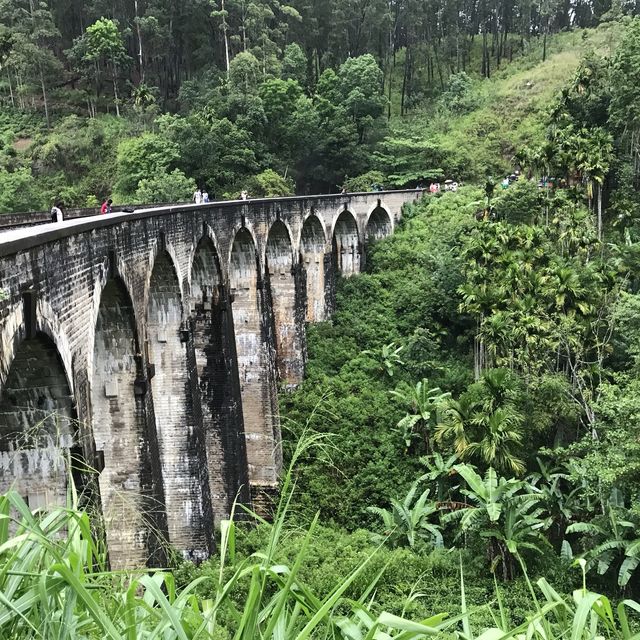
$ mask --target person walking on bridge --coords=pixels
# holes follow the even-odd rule
[[[62,202],[56,202],[51,210],[51,216],[52,222],[62,222],[64,219],[64,215],[62,209]]]

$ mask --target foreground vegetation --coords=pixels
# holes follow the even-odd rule
[[[179,584],[189,570],[178,571],[178,580],[169,572],[126,574],[107,570],[104,549],[94,536],[88,516],[72,506],[34,514],[17,494],[11,492],[0,499],[0,627],[4,637],[73,639],[84,638],[185,640],[199,638],[295,638],[299,640],[320,635],[356,640],[364,638],[393,638],[401,640],[456,632],[465,638],[514,638],[524,634],[531,638],[593,638],[599,635],[626,640],[634,638],[629,614],[640,612],[640,604],[627,599],[616,607],[604,596],[588,591],[584,584],[569,598],[563,598],[543,578],[521,590],[515,623],[504,606],[512,597],[496,586],[494,599],[476,604],[465,587],[461,561],[459,573],[452,577],[452,561],[444,556],[421,563],[423,574],[414,585],[401,586],[412,570],[410,556],[382,551],[353,539],[356,547],[346,550],[357,563],[345,571],[344,558],[320,559],[317,549],[317,518],[303,534],[290,529],[289,508],[292,488],[291,468],[283,483],[283,495],[274,521],[246,536],[230,521],[222,522],[219,561],[186,584]],[[444,611],[421,616],[421,601],[430,597],[414,588],[427,576],[455,587],[459,594],[453,616]],[[316,436],[303,440],[291,463],[322,441]]]
[[[488,220],[474,214],[489,211],[485,190],[468,187],[409,207],[400,229],[371,252],[368,273],[342,282],[334,321],[311,329],[309,377],[298,392],[283,396],[290,467],[282,482],[282,499],[273,524],[222,522],[218,556],[198,567],[183,562],[173,570],[127,574],[108,571],[103,547],[92,531],[88,515],[71,508],[34,515],[14,493],[2,499],[0,554],[0,620],[7,637],[209,638],[338,636],[352,640],[460,634],[463,638],[633,638],[638,626],[637,447],[633,409],[635,405],[637,289],[632,274],[637,248],[624,231],[609,230],[606,244],[598,241],[596,222],[577,193],[547,192],[525,181],[493,197]]]

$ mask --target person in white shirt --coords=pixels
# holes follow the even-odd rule
[[[197,204],[201,204],[202,202],[202,191],[198,188],[195,192],[193,196],[193,201]]]
[[[51,208],[51,214],[52,222],[62,222],[64,218],[62,210],[62,202],[58,202]]]

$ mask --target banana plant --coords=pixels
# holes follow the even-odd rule
[[[425,444],[426,452],[430,453],[430,445],[431,431],[436,420],[436,412],[444,400],[450,397],[450,393],[445,393],[438,387],[430,387],[428,379],[424,378],[413,386],[407,385],[402,386],[390,392],[392,396],[397,398],[407,407],[407,414],[397,423],[397,427],[401,432],[407,451],[415,439],[422,437]]]
[[[595,546],[588,549],[585,554],[587,571],[595,567],[598,574],[603,575],[617,568],[617,578],[618,586],[625,588],[640,563],[640,538],[634,537],[638,524],[621,516],[620,510],[609,504],[606,517],[589,522],[579,522],[571,524],[567,529],[567,533],[578,533],[584,536],[583,540],[596,542]]]
[[[373,538],[376,543],[385,543],[392,547],[405,546],[415,548],[420,545],[424,546],[443,547],[443,539],[439,523],[429,521],[432,516],[439,514],[437,503],[429,498],[429,488],[416,497],[420,480],[414,482],[403,500],[391,500],[391,509],[385,509],[373,506],[368,507],[368,511],[377,515],[382,519],[384,527],[381,534],[374,534]]]
[[[362,355],[366,355],[374,359],[378,364],[379,370],[383,372],[391,379],[394,375],[397,367],[404,365],[401,354],[404,349],[402,345],[398,346],[395,342],[391,342],[382,346],[380,349],[370,350],[369,349],[362,351]]]
[[[456,490],[458,485],[452,486],[451,477],[457,477],[457,473],[455,469],[455,464],[458,460],[458,456],[454,454],[445,460],[440,453],[435,452],[431,455],[420,458],[420,462],[426,466],[429,471],[418,479],[436,484],[436,497],[439,502],[443,502],[450,497],[452,492]]]
[[[496,471],[490,467],[483,478],[470,465],[462,464],[454,467],[467,484],[467,488],[460,490],[468,499],[470,503],[463,508],[458,508],[443,516],[443,522],[460,522],[460,533],[473,531],[487,541],[488,556],[492,564],[501,562],[503,580],[510,580],[515,576],[518,555],[523,551],[542,553],[545,545],[544,531],[548,526],[549,520],[542,517],[544,511],[536,505],[540,499],[539,494],[530,491],[526,482],[512,478],[498,477]]]

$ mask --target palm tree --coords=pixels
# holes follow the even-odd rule
[[[590,208],[593,198],[594,186],[597,190],[597,225],[598,239],[602,240],[602,190],[606,176],[609,171],[613,150],[613,143],[611,135],[599,126],[589,130],[583,129],[575,136],[573,154],[576,169],[582,174],[587,181],[587,192]]]
[[[476,413],[472,419],[473,423],[480,428],[478,440],[469,443],[466,452],[469,457],[477,456],[484,463],[501,471],[520,475],[525,471],[525,464],[516,454],[514,450],[522,444],[522,435],[520,428],[523,421],[522,416],[509,407],[498,408],[490,414]]]
[[[458,400],[450,399],[444,404],[442,411],[442,421],[437,424],[435,431],[435,440],[440,444],[447,442],[451,442],[457,456],[464,458],[467,454],[468,447],[470,443],[471,434],[469,432],[469,427],[472,421],[472,417],[476,409],[476,403],[472,401],[466,396],[462,395]]]
[[[487,396],[483,404],[483,409],[488,412],[504,406],[512,401],[513,395],[517,389],[517,379],[511,371],[505,368],[495,368],[485,372],[482,379],[482,384]]]
[[[555,303],[558,310],[566,314],[573,315],[577,309],[585,315],[589,313],[591,307],[585,299],[585,290],[575,269],[568,265],[558,265],[552,271],[552,278],[551,286],[555,291]]]
[[[448,399],[441,408],[441,420],[435,428],[435,440],[440,443],[451,442],[455,452],[462,460],[472,460],[483,465],[496,468],[499,472],[519,475],[525,471],[524,463],[516,453],[522,442],[521,426],[524,418],[512,405],[512,395],[516,388],[516,379],[508,369],[494,369],[486,372],[478,386],[484,396],[480,399],[473,399],[468,395],[461,396],[457,401]]]
[[[510,339],[513,334],[513,330],[510,324],[510,319],[509,314],[501,310],[494,310],[491,314],[485,317],[482,322],[478,335],[480,339],[485,346],[485,366],[494,366],[502,363],[511,349],[511,341]]]

